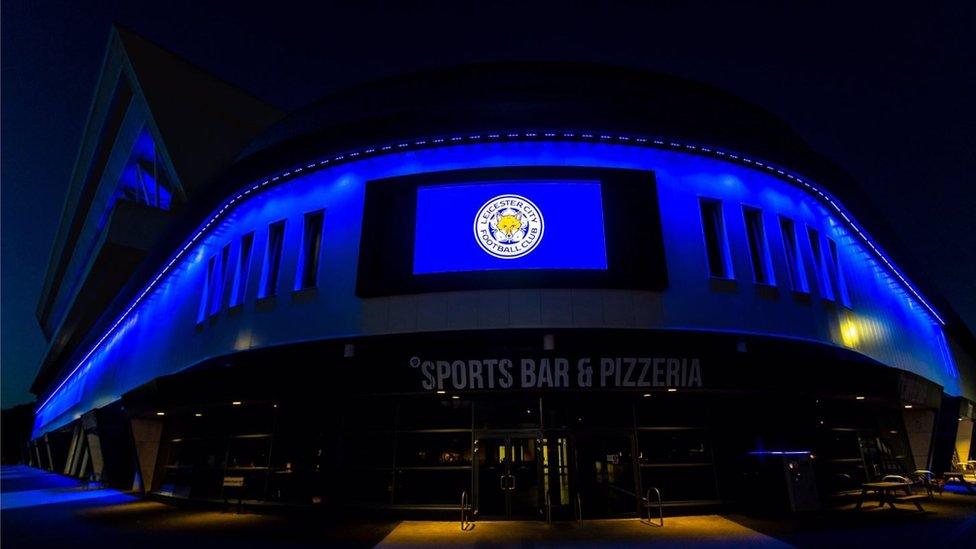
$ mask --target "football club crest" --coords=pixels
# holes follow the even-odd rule
[[[534,203],[526,198],[518,195],[508,194],[497,196],[486,202],[478,211],[474,221],[474,233],[479,245],[487,254],[503,259],[513,259],[525,256],[534,250],[540,242],[544,233],[544,221],[542,213]]]

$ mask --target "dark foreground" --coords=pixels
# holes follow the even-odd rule
[[[5,549],[53,547],[120,547],[184,549],[193,548],[380,546],[502,545],[523,546],[633,546],[660,545],[845,547],[866,546],[976,547],[976,496],[950,492],[924,503],[926,511],[877,509],[873,505],[859,512],[850,504],[801,520],[771,520],[732,515],[668,517],[663,528],[646,525],[634,519],[587,521],[582,528],[570,522],[551,526],[535,522],[479,522],[470,530],[462,533],[457,522],[370,521],[331,518],[320,514],[264,515],[188,509],[143,500],[113,490],[91,489],[72,479],[23,467],[0,468],[0,541]]]

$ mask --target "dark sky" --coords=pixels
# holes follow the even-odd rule
[[[976,326],[976,134],[976,2],[889,3],[813,2],[807,7],[787,7],[788,2],[559,3],[548,6],[519,2],[316,3],[314,10],[285,2],[93,1],[5,0],[2,4],[2,166],[2,297],[2,407],[31,400],[28,390],[46,345],[33,316],[67,186],[112,21],[117,22],[285,110],[298,107],[337,87],[408,70],[477,61],[522,60],[585,60],[648,68],[711,83],[761,105],[788,121],[813,147],[858,179],[935,285],[972,325]]]

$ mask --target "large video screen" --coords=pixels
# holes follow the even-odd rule
[[[356,293],[364,297],[446,291],[511,288],[600,288],[662,290],[668,285],[654,174],[645,170],[556,166],[523,167],[483,168],[422,173],[368,181],[366,189]]]
[[[414,241],[413,274],[423,274],[468,271],[517,269],[607,269],[607,263],[601,187],[599,182],[571,181],[507,181],[503,182],[476,182],[460,185],[421,186],[417,190]]]

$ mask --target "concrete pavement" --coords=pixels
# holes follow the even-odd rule
[[[799,518],[767,519],[735,515],[669,516],[663,528],[647,525],[635,519],[585,521],[583,527],[571,522],[550,525],[530,521],[508,522],[478,521],[469,531],[461,531],[458,522],[370,520],[338,517],[321,512],[281,515],[236,513],[178,507],[142,499],[114,490],[88,486],[76,480],[24,467],[1,467],[0,472],[0,540],[4,549],[27,548],[135,547],[139,549],[239,548],[262,547],[492,547],[616,547],[673,546],[856,547],[873,546],[976,547],[976,495],[949,492],[925,503],[925,514],[909,509],[890,510],[871,506],[858,513],[851,503],[819,514]]]

